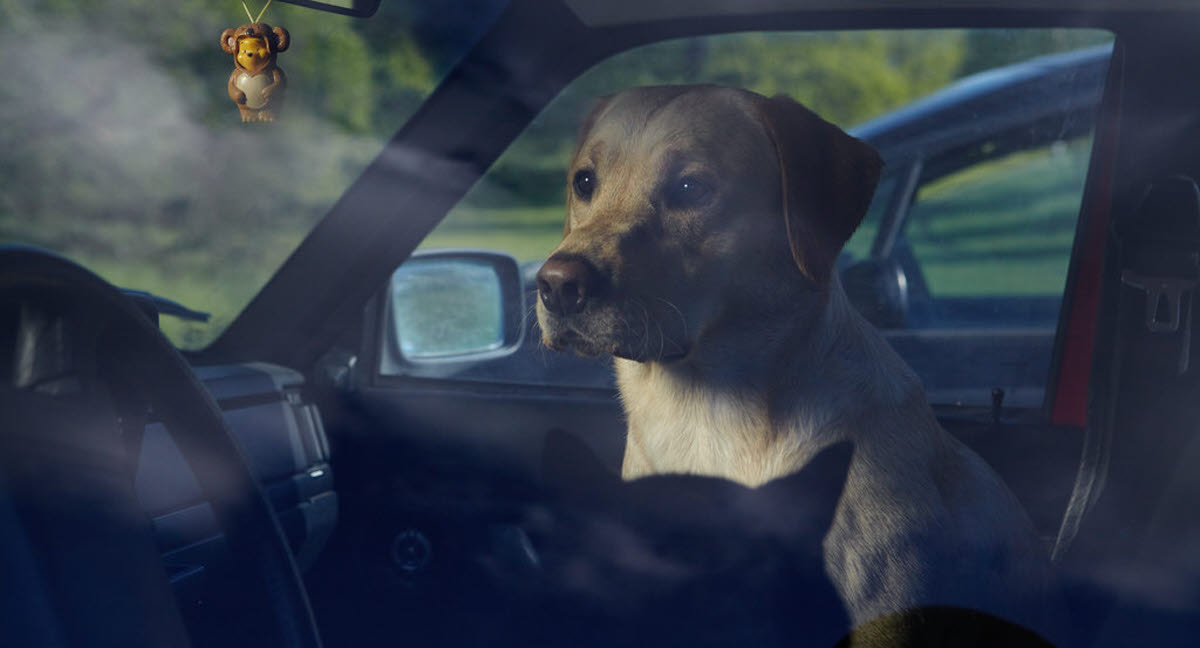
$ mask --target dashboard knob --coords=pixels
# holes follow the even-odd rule
[[[391,558],[396,567],[405,575],[409,576],[417,574],[427,566],[432,556],[432,545],[427,536],[417,529],[408,528],[395,535],[391,545]]]

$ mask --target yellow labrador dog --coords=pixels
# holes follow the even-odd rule
[[[1051,592],[1050,565],[1023,509],[986,463],[940,428],[918,378],[847,301],[834,270],[835,258],[866,212],[882,169],[878,153],[792,100],[715,86],[639,87],[601,100],[583,126],[569,170],[568,216],[563,240],[538,273],[538,318],[547,347],[590,355],[612,354],[629,427],[622,473],[625,480],[662,472],[721,476],[753,487],[795,472],[826,446],[848,439],[855,449],[845,489],[823,546],[826,569],[856,625],[892,612],[930,605],[951,605],[983,610],[1048,633],[1044,611]]]

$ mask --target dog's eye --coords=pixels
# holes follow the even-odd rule
[[[575,193],[578,198],[586,202],[590,200],[595,190],[596,183],[595,172],[585,169],[577,171],[573,178],[572,185]]]
[[[713,192],[713,186],[708,182],[695,176],[686,176],[677,180],[669,187],[665,197],[668,208],[676,209],[687,209],[694,208],[704,205],[711,199]]]

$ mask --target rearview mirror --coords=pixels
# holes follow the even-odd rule
[[[465,359],[503,353],[518,344],[522,335],[522,300],[518,265],[511,256],[489,251],[463,250],[435,250],[418,252],[393,273],[387,293],[390,310],[388,334],[391,350],[405,360],[421,362]]]
[[[283,2],[311,8],[323,11],[363,18],[372,16],[377,10],[381,0],[280,0]]]

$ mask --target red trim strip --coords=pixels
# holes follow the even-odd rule
[[[1096,159],[1102,166],[1096,176],[1096,181],[1083,212],[1085,228],[1077,255],[1077,273],[1066,326],[1064,344],[1051,413],[1051,421],[1055,424],[1083,427],[1087,424],[1088,400],[1100,296],[1116,156],[1117,117],[1114,110],[1113,118],[1104,121],[1097,141],[1098,149]]]

